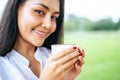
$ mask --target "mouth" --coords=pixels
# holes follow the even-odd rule
[[[34,29],[34,31],[38,36],[42,38],[46,38],[48,34],[49,33],[45,32]]]

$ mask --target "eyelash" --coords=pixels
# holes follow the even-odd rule
[[[39,10],[34,10],[36,13],[42,16],[46,15],[45,14],[43,11]],[[55,20],[56,22],[58,18],[55,16],[51,16],[51,20],[55,22]]]
[[[55,16],[51,16],[51,18],[53,21],[57,21],[58,18]]]
[[[40,10],[34,10],[36,13],[40,15],[44,15],[44,12]]]

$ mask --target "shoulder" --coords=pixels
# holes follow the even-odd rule
[[[40,52],[41,51],[50,53],[51,51],[51,50],[45,47],[39,47]]]
[[[7,60],[5,57],[0,56],[0,65],[8,61]]]
[[[3,75],[5,70],[6,70],[7,65],[9,67],[8,63],[9,64],[8,60],[4,57],[0,56],[0,80],[4,80],[2,78],[5,76]]]
[[[11,69],[12,65],[8,59],[8,58],[0,56],[0,70],[4,70]]]
[[[20,73],[16,67],[11,64],[9,60],[5,57],[0,56],[0,80],[25,80],[21,73]],[[10,77],[13,76],[15,77]]]
[[[3,59],[0,55],[0,66],[1,64],[0,69],[0,80],[2,80],[2,74],[1,76],[2,72],[2,65]]]
[[[48,58],[51,52],[51,50],[45,47],[38,47],[39,51],[42,57],[43,55],[45,59],[45,57]]]
[[[5,57],[0,56],[0,66],[1,64],[0,69],[3,68],[4,68],[10,65],[10,64],[9,60]]]

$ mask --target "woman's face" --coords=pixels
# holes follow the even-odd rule
[[[23,41],[33,45],[36,46],[41,46],[45,40],[49,35],[55,31],[56,27],[56,21],[59,16],[59,8],[60,4],[59,0],[28,0],[23,4],[21,4],[18,10],[18,26],[19,32],[18,39],[19,41]]]

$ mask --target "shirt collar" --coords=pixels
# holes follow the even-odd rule
[[[21,66],[29,67],[29,60],[23,56],[15,50],[14,49],[8,54],[7,55],[8,59],[12,60],[14,62],[18,65],[23,65]],[[41,62],[41,58],[40,60],[39,55],[40,51],[39,48],[37,48],[34,56],[35,56],[35,59],[39,62]]]

